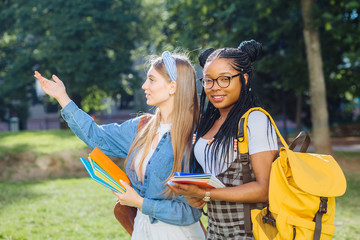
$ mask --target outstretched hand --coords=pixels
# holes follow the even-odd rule
[[[55,98],[59,103],[62,107],[65,107],[71,100],[67,94],[66,91],[64,83],[55,75],[52,75],[52,80],[49,80],[43,77],[39,72],[35,71],[35,75],[34,75],[39,81],[42,88],[46,94]]]

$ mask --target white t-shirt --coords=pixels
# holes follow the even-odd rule
[[[136,157],[135,162],[135,169],[138,177],[142,179],[142,175],[143,177],[145,175],[146,167],[148,163],[156,148],[157,147],[154,148],[152,147],[154,143],[151,144],[151,145],[148,153],[144,160],[143,164],[142,165],[142,171],[141,173],[139,172],[140,166],[139,166],[141,158],[143,154],[144,150],[142,149],[139,150],[139,152]],[[171,126],[171,124],[163,124],[161,122],[157,131],[158,136],[156,144],[157,145],[160,141],[162,137],[166,132],[170,132]]]
[[[259,111],[254,111],[249,114],[247,125],[247,130],[249,142],[249,155],[261,152],[274,150],[278,150],[277,137],[276,133],[272,125],[270,125],[267,116],[263,113]],[[197,160],[202,167],[206,173],[222,173],[229,167],[224,164],[220,164],[220,166],[217,166],[209,164],[205,164],[205,149],[210,139],[199,138],[194,148],[194,153]],[[229,154],[230,163],[235,160],[237,153],[233,151],[232,145]],[[211,149],[214,145],[210,145],[209,151],[207,151],[207,159],[209,159],[211,154]],[[217,161],[222,163],[224,161]],[[218,168],[222,166],[219,170]]]

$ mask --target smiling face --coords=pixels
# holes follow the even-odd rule
[[[227,88],[222,88],[215,82],[213,87],[210,89],[204,89],[206,95],[209,100],[217,109],[222,110],[230,110],[237,101],[240,96],[241,86],[240,80],[240,76],[236,76],[231,79],[230,84]],[[239,72],[234,69],[231,65],[231,59],[219,58],[205,64],[203,73],[204,77],[208,77],[214,79],[218,78],[220,76],[226,76],[230,77],[238,74]]]
[[[155,67],[151,67],[148,72],[147,74],[147,78],[143,85],[142,84],[142,89],[145,90],[146,97],[147,101],[147,104],[151,106],[155,106],[159,107],[172,105],[171,104],[173,100],[174,88],[174,83],[168,81],[158,72],[153,68]]]

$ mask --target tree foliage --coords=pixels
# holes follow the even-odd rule
[[[18,98],[22,102],[26,102],[33,97],[34,82],[33,71],[38,70],[49,78],[54,74],[63,79],[72,98],[80,104],[82,99],[86,97],[90,92],[95,95],[99,92],[102,96],[104,92],[110,96],[132,94],[131,90],[139,85],[132,67],[131,52],[145,35],[147,29],[142,26],[143,9],[140,0],[116,0],[112,1],[96,0],[74,0],[70,1],[54,0],[48,1],[26,0],[18,0],[16,1],[3,1],[0,6],[2,26],[6,26],[1,33],[1,48],[2,52],[0,64],[1,80],[1,99],[11,99],[11,103]],[[93,104],[99,105],[99,101]]]
[[[242,40],[255,39],[263,44],[263,57],[255,63],[257,75],[255,86],[265,106],[275,114],[286,113],[291,120],[301,117],[304,125],[311,126],[308,72],[307,68],[300,1],[290,0],[219,1],[211,0],[115,0],[111,1],[99,0],[75,0],[71,1],[53,0],[8,0],[0,2],[0,116],[4,116],[12,111],[20,112],[25,116],[27,105],[33,98],[34,86],[33,70],[38,70],[48,77],[53,73],[63,79],[73,99],[89,106],[99,106],[99,101],[103,96],[129,95],[139,86],[133,67],[133,58],[168,49],[188,49],[194,62],[199,51],[206,47],[236,47]],[[345,114],[342,106],[360,96],[360,40],[359,13],[360,3],[356,0],[318,0],[314,9],[314,25],[319,30],[322,49],[330,122],[337,123],[347,121],[349,113]],[[297,100],[303,103],[300,112],[295,109]]]
[[[175,47],[180,45],[193,51],[195,56],[200,50],[206,47],[235,47],[243,40],[254,39],[262,43],[264,51],[263,56],[255,65],[258,74],[257,81],[257,91],[263,100],[264,106],[270,106],[273,113],[281,113],[285,101],[287,116],[294,120],[296,116],[295,95],[304,95],[303,114],[303,124],[310,126],[309,105],[309,83],[306,62],[305,48],[302,31],[303,27],[300,2],[292,0],[287,1],[281,0],[269,1],[261,0],[253,1],[177,0],[166,0],[169,13],[166,19],[168,23],[165,27],[164,32]],[[327,87],[327,96],[332,113],[340,110],[341,103],[347,103],[346,95],[354,97],[359,97],[359,46],[359,1],[329,1],[319,0],[314,11],[315,20],[313,24],[319,29],[323,52],[325,79]],[[339,120],[336,114],[332,114],[330,118],[332,122]]]

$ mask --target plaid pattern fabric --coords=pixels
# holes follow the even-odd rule
[[[245,233],[244,216],[244,205],[239,202],[232,202],[216,200],[212,200],[207,204],[208,212],[208,220],[207,239],[232,240],[230,239],[239,240],[247,240],[254,239],[253,236]],[[253,182],[255,180],[255,176],[253,172],[250,160],[249,154],[241,154],[240,157],[234,160],[226,171],[218,175],[217,178],[221,181],[228,187],[237,186],[243,184],[242,167],[241,161],[246,160],[250,164],[251,176]],[[265,204],[263,203],[257,203],[255,208],[263,208]]]

